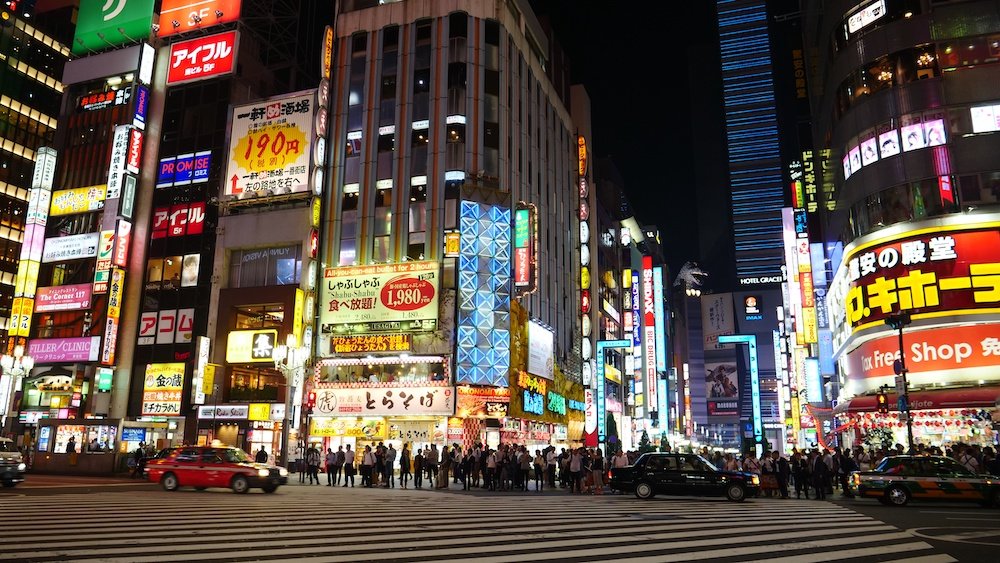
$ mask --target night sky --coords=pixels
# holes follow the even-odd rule
[[[641,223],[659,225],[669,264],[673,273],[687,260],[699,260],[696,184],[696,169],[725,166],[725,153],[705,149],[704,137],[709,137],[715,150],[721,142],[721,101],[711,99],[716,89],[713,82],[720,80],[717,59],[718,41],[714,24],[714,2],[607,2],[568,0],[529,0],[537,15],[548,17],[557,38],[570,60],[572,83],[585,85],[591,99],[593,128],[593,152],[597,157],[610,156],[624,178],[626,191]]]

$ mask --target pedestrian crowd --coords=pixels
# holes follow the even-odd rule
[[[353,451],[351,445],[328,448],[324,455],[314,445],[307,449],[305,474],[310,484],[321,485],[320,469],[326,472],[326,486],[355,487],[355,475],[360,474],[360,487],[448,489],[449,483],[462,485],[462,490],[481,489],[492,491],[540,491],[558,488],[574,493],[603,494],[607,485],[606,478],[611,468],[629,466],[641,455],[636,451],[620,451],[606,457],[600,448],[557,448],[553,445],[533,449],[526,445],[504,444],[491,448],[480,444],[464,449],[458,444],[446,445],[439,449],[436,444],[411,450],[410,444],[404,444],[398,452],[392,443],[379,442],[376,446],[366,445],[363,451]],[[788,455],[772,450],[759,458],[753,453],[741,456],[705,447],[697,452],[719,469],[755,473],[761,476],[761,495],[785,498],[791,497],[822,500],[839,489],[843,496],[853,496],[848,483],[851,472],[873,470],[886,456],[904,454],[903,445],[887,449],[867,449],[863,447],[801,450],[795,449]],[[917,446],[914,453],[922,455],[947,455],[975,473],[989,473],[1000,475],[1000,461],[992,448],[957,444],[944,448]]]

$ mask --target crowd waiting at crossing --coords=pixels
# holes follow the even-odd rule
[[[411,450],[407,443],[398,452],[393,445],[380,442],[374,446],[365,446],[363,451],[353,451],[350,445],[323,453],[314,446],[306,450],[304,483],[323,485],[320,471],[326,473],[326,486],[354,487],[359,474],[358,485],[364,487],[448,489],[451,484],[461,485],[463,490],[480,489],[491,491],[540,491],[558,488],[579,494],[603,494],[607,489],[606,478],[611,468],[629,466],[640,456],[638,451],[618,451],[607,458],[600,448],[562,448],[558,452],[555,446],[531,449],[525,445],[503,444],[494,449],[480,444],[463,450],[457,443],[438,449],[437,445]],[[698,452],[719,469],[755,473],[762,476],[761,494],[765,496],[824,499],[838,488],[843,496],[852,496],[847,480],[852,471],[873,469],[886,456],[904,454],[903,445],[887,449],[867,449],[863,447],[801,450],[793,449],[789,456],[773,450],[759,458],[752,453],[742,456],[703,448]],[[950,456],[973,472],[1000,475],[1000,461],[992,448],[958,444],[944,448],[918,445],[912,453]]]

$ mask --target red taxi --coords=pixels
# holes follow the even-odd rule
[[[199,490],[214,487],[230,488],[237,493],[245,493],[251,488],[260,488],[266,493],[273,493],[281,485],[287,484],[287,469],[256,463],[242,449],[220,446],[182,446],[166,451],[162,455],[148,461],[144,470],[149,481],[160,483],[164,490],[173,491],[182,486],[191,486]]]

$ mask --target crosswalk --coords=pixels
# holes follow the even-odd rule
[[[222,491],[183,491],[168,493],[156,490],[61,495],[0,497],[0,554],[2,561],[98,561],[110,563],[148,561],[354,561],[484,563],[495,561],[671,561],[775,562],[858,560],[942,563],[956,560],[906,532],[832,503],[759,500],[737,504],[715,499],[659,499],[642,502],[630,496],[583,497],[566,495],[466,494],[455,492],[288,486],[273,495],[257,494],[238,495]]]

